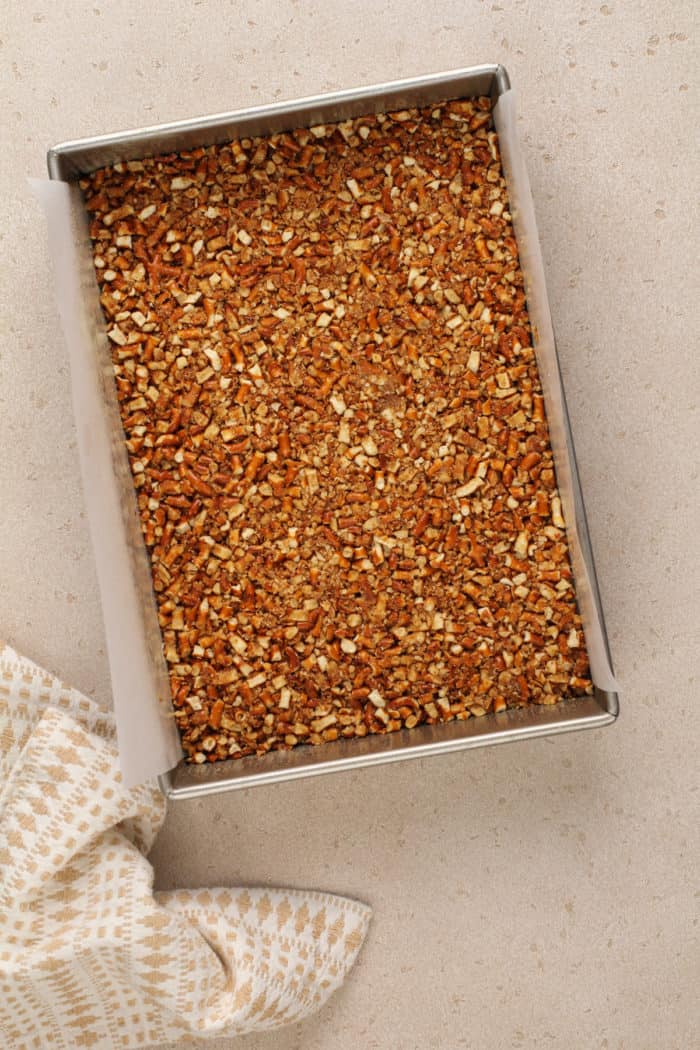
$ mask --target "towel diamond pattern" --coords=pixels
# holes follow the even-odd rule
[[[344,979],[361,948],[371,911],[358,902],[318,892],[224,888],[153,893],[153,872],[145,857],[164,819],[165,802],[153,783],[126,790],[120,782],[112,716],[0,643],[0,1037],[1,1044],[20,1050],[91,1048],[141,1050],[144,1045],[193,1036],[232,1036],[294,1022],[319,1008]]]

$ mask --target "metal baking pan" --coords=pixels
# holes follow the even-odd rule
[[[170,798],[190,798],[218,792],[389,762],[609,725],[618,715],[618,696],[615,689],[594,684],[594,695],[549,706],[532,706],[483,717],[320,745],[198,766],[182,762],[159,778],[162,791]],[[448,99],[488,95],[495,102],[511,90],[507,72],[501,65],[484,65],[450,72],[205,117],[57,145],[47,153],[50,179],[72,182],[98,168],[120,162],[225,142],[234,139],[342,120],[366,114],[427,105]],[[555,382],[561,394],[561,454],[568,458],[570,493],[578,544],[601,649],[610,666],[610,657],[566,405],[552,340]],[[124,524],[132,549],[140,534],[133,497],[124,512],[133,518]],[[135,554],[143,566],[145,547]],[[545,296],[546,320],[552,324]],[[538,336],[531,310],[536,346]],[[111,415],[117,407],[114,393]]]

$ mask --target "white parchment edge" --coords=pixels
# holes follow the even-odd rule
[[[578,603],[583,623],[593,682],[601,689],[615,692],[618,688],[610,662],[592,583],[592,574],[583,551],[579,534],[574,493],[573,471],[568,448],[564,404],[542,259],[529,180],[519,141],[515,98],[512,89],[499,96],[493,112],[503,167],[508,189],[510,207],[523,274],[534,345],[542,386],[558,485],[567,532]]]
[[[61,181],[30,179],[30,187],[44,210],[48,225],[49,247],[54,269],[56,296],[69,358],[73,400],[84,495],[101,596],[112,685],[120,764],[125,784],[129,788],[169,770],[183,757],[173,712],[145,549],[142,541],[118,409],[110,351],[99,304],[84,207],[78,186]]]

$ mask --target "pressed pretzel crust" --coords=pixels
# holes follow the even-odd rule
[[[592,691],[508,201],[488,99],[475,99],[289,132],[102,169],[83,181],[125,435],[153,577],[177,722],[188,759],[203,762],[471,717]]]

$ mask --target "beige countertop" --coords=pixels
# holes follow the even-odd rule
[[[699,285],[692,240],[697,231],[698,152],[690,131],[698,116],[697,23],[690,0],[661,5],[650,0],[564,3],[427,2],[164,2],[38,0],[6,4],[0,34],[2,88],[0,355],[0,481],[3,527],[0,542],[0,636],[69,682],[105,701],[109,687],[98,594],[82,501],[66,357],[53,298],[43,218],[25,179],[43,174],[45,148],[58,140],[487,61],[504,62],[518,94],[521,132],[533,189],[559,347],[612,649],[622,691],[622,716],[614,728],[172,805],[153,855],[158,887],[246,882],[326,889],[362,898],[376,909],[368,940],[349,982],[318,1016],[295,1028],[235,1042],[244,1050],[595,1048],[610,1050],[689,1050],[697,1038],[698,725],[700,448]],[[206,1044],[228,1050],[234,1040]]]

